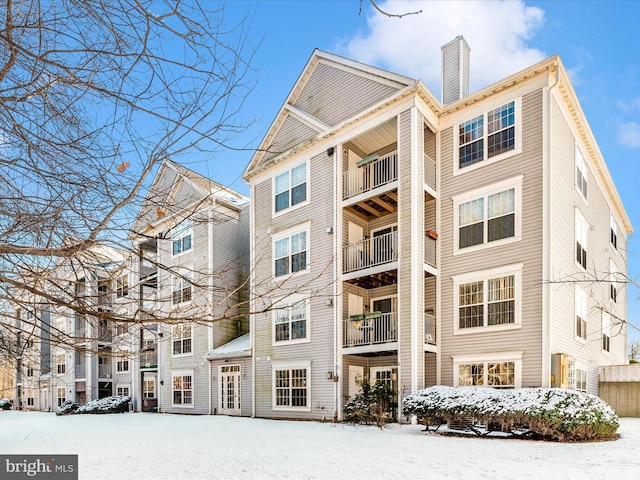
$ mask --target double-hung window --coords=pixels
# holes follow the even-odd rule
[[[172,376],[172,391],[173,397],[172,402],[173,406],[193,406],[193,393],[192,374],[178,374],[174,373]]]
[[[184,323],[172,326],[172,355],[176,356],[179,355],[183,355],[192,353],[192,328],[190,324]]]
[[[116,363],[116,369],[118,373],[124,373],[129,372],[129,361],[128,357],[118,357]]]
[[[117,386],[116,392],[117,396],[129,396],[129,390],[130,392],[129,386]]]
[[[609,263],[610,263],[609,274],[610,279],[609,281],[610,299],[617,303],[618,284],[617,286],[617,267],[614,261],[610,258]]]
[[[580,150],[576,144],[575,151],[576,174],[575,178],[576,188],[584,199],[586,202],[587,198],[588,186],[588,182],[587,169],[583,154]]]
[[[454,317],[454,334],[458,334],[486,329],[518,328],[521,323],[521,283],[522,263],[491,270],[459,275],[453,278],[455,306]]]
[[[470,119],[458,125],[457,143],[459,155],[457,169],[458,171],[487,160],[496,160],[508,152],[517,151],[518,145],[517,118],[520,106],[520,98]]]
[[[575,286],[575,316],[576,320],[575,325],[575,337],[584,341],[587,337],[587,326],[588,304],[588,298],[586,293],[579,286]]]
[[[289,364],[273,363],[273,409],[310,410],[310,364]]]
[[[613,246],[613,247],[617,249],[617,223],[614,218],[612,214],[610,217],[610,242]]]
[[[297,272],[306,270],[308,263],[308,236],[309,232],[308,227],[301,227],[305,229],[299,229],[287,232],[274,238],[274,276],[277,277],[288,275]]]
[[[177,305],[182,303],[192,301],[192,282],[191,284],[192,274],[190,271],[184,271],[177,275],[172,276],[172,304]]]
[[[175,256],[192,249],[192,241],[193,231],[191,221],[185,220],[173,229],[171,237],[172,241],[172,254]]]
[[[277,213],[304,202],[307,200],[307,163],[303,163],[275,177],[273,181],[274,199],[274,211]]]
[[[587,370],[581,368],[575,367],[575,382],[574,389],[583,392],[587,393]]]
[[[456,239],[454,246],[454,254],[475,250],[485,247],[518,241],[521,237],[521,196],[522,176],[490,186],[485,189],[475,191],[454,197],[455,230],[454,235]]]
[[[285,302],[280,302],[274,306],[273,314],[274,320],[274,341],[278,343],[285,342],[308,341],[309,299],[302,299]]]
[[[606,352],[610,352],[611,332],[611,317],[609,313],[602,312],[602,351]]]
[[[66,391],[65,387],[57,387],[57,403],[58,407],[62,406],[66,400]]]
[[[65,374],[66,370],[66,363],[65,356],[66,355],[62,354],[60,355],[56,355],[55,360],[56,358],[56,369],[58,374]]]
[[[576,253],[576,261],[583,269],[587,269],[587,246],[588,224],[578,210],[575,211],[575,231]]]
[[[122,298],[128,296],[128,275],[126,274],[121,276],[116,279],[116,298]]]

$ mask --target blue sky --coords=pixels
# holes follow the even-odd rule
[[[440,98],[440,46],[459,35],[464,35],[471,47],[471,91],[476,90],[554,54],[559,54],[570,75],[584,111],[635,229],[640,229],[640,205],[635,190],[640,183],[640,55],[637,49],[640,44],[640,1],[482,1],[381,1],[377,4],[387,12],[400,13],[422,10],[421,14],[398,18],[389,18],[375,12],[367,0],[361,0],[285,1],[235,1],[226,3],[225,11],[230,23],[248,15],[250,23],[249,41],[257,50],[252,62],[256,85],[246,101],[243,111],[244,120],[254,122],[243,136],[233,142],[239,149],[256,147],[272,121],[315,48],[320,49],[423,80],[436,96]],[[249,190],[240,177],[251,156],[251,151],[218,153],[214,158],[180,159],[183,163],[217,181],[246,194]],[[629,285],[628,320],[640,329],[640,288]],[[640,280],[640,239],[629,242],[629,274],[633,280]],[[630,328],[629,335],[640,338],[640,331]]]

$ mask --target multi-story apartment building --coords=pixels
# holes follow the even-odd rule
[[[135,398],[140,398],[136,410],[194,414],[214,413],[217,409],[211,392],[218,387],[216,374],[206,357],[208,353],[247,333],[249,249],[249,202],[248,198],[171,161],[164,161],[157,173],[134,226],[134,249],[138,258],[133,266],[133,279],[128,279],[132,298],[138,299],[133,319],[141,326],[134,328],[138,350]],[[240,400],[239,391],[232,386],[232,399]]]
[[[598,366],[625,363],[626,290],[615,280],[626,273],[626,241],[631,225],[560,58],[556,55],[469,95],[469,48],[461,36],[443,47],[443,103],[438,100],[422,82],[317,50],[313,53],[244,173],[251,189],[252,261],[252,331],[253,411],[254,416],[316,419],[339,417],[345,400],[357,392],[362,378],[387,382],[397,395],[398,409],[403,396],[429,385],[481,385],[499,388],[559,386],[598,393]]]

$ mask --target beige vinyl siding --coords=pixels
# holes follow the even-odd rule
[[[421,389],[424,376],[424,365],[421,361],[424,341],[422,316],[424,312],[424,273],[422,264],[424,237],[424,205],[423,174],[424,164],[422,160],[424,150],[423,137],[424,129],[422,116],[413,109],[402,113],[399,118],[398,165],[399,174],[398,209],[398,240],[399,244],[398,277],[399,359],[401,367],[399,373],[400,383],[411,389]],[[415,317],[420,311],[420,318]]]
[[[522,351],[522,386],[540,386],[542,362],[542,282],[542,134],[542,91],[538,89],[522,96],[522,153],[476,169],[472,172],[452,177],[453,163],[458,161],[457,152],[453,151],[453,128],[446,129],[441,136],[441,193],[442,231],[440,236],[442,288],[441,297],[442,307],[438,313],[441,329],[438,336],[441,347],[442,381],[443,385],[454,385],[452,355],[477,355],[510,351]],[[492,246],[473,252],[466,252],[453,256],[454,220],[453,196],[478,189],[523,174],[522,193],[522,240],[502,246]],[[453,323],[455,302],[452,276],[523,263],[522,276],[522,319],[521,328],[513,330],[482,332],[471,334],[453,335]],[[460,123],[468,120],[467,115],[462,113],[457,119]],[[488,104],[486,111],[498,105]]]
[[[272,178],[255,185],[254,205],[255,251],[256,258],[254,294],[257,302],[256,309],[269,308],[270,304],[293,293],[310,296],[308,327],[309,342],[303,343],[273,345],[273,312],[269,310],[255,315],[255,327],[254,338],[256,415],[260,417],[315,418],[320,418],[334,415],[335,383],[326,378],[327,372],[334,371],[334,307],[327,305],[327,300],[332,298],[334,278],[333,243],[336,237],[326,229],[334,226],[334,213],[333,209],[335,192],[332,159],[325,152],[309,160],[307,192],[309,204],[281,212],[272,219]],[[273,410],[272,365],[283,361],[306,363],[311,361],[309,376],[311,388],[309,399],[310,411],[284,410]],[[273,235],[301,225],[309,225],[309,236],[307,240],[307,271],[294,274],[286,279],[273,279]],[[291,168],[308,159],[299,158],[290,160]]]
[[[332,126],[361,112],[370,106],[392,95],[398,88],[355,73],[351,71],[324,63],[320,63],[294,104],[295,107],[313,116],[328,125]]]
[[[551,289],[551,353],[566,353],[588,369],[587,389],[591,393],[597,393],[597,366],[624,363],[626,338],[622,326],[611,328],[611,353],[603,354],[601,346],[602,322],[602,311],[610,312],[613,317],[625,318],[626,289],[619,287],[617,304],[610,300],[609,282],[605,281],[609,272],[609,260],[613,259],[620,273],[626,273],[625,265],[620,259],[620,254],[610,244],[610,207],[599,185],[586,150],[582,148],[588,173],[588,193],[586,202],[575,187],[575,145],[580,146],[580,137],[572,130],[555,97],[551,99],[552,136],[551,141],[551,200],[552,210],[550,230],[551,234],[551,260],[553,285]],[[588,296],[587,336],[586,343],[575,339],[575,287],[577,283]],[[577,264],[575,246],[575,216],[576,208],[588,224],[587,241],[587,271]],[[619,231],[618,242],[624,235]]]
[[[269,150],[265,155],[263,161],[268,161],[298,144],[310,139],[316,136],[319,133],[293,116],[288,116],[284,121],[282,126],[274,138]]]

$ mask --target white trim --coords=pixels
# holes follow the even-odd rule
[[[193,265],[188,267],[186,266],[176,267],[174,271],[171,275],[171,281],[170,286],[171,290],[170,295],[171,309],[181,308],[193,302],[195,291],[195,286],[193,282],[193,278],[195,269]],[[173,297],[176,290],[176,284],[179,282],[186,282],[190,285],[191,297],[189,300],[182,300],[182,291],[186,288],[181,288],[180,300],[177,304],[173,302]]]
[[[272,337],[272,345],[274,347],[294,344],[307,343],[311,342],[310,319],[311,313],[311,309],[310,305],[311,301],[311,296],[308,294],[303,294],[300,293],[287,296],[277,301],[273,302],[271,309]],[[276,325],[277,315],[281,308],[285,308],[288,309],[300,301],[305,301],[305,314],[306,328],[305,326],[306,335],[305,338],[276,341]],[[291,321],[289,318],[289,325],[291,325]],[[281,305],[277,304],[282,301]]]
[[[453,335],[464,335],[482,333],[488,333],[507,330],[518,329],[522,327],[522,275],[523,263],[504,266],[488,270],[484,270],[452,276],[453,284]],[[497,325],[486,325],[487,313],[487,308],[484,309],[483,316],[483,326],[463,328],[459,328],[459,286],[463,284],[475,281],[483,281],[485,285],[487,281],[494,278],[502,277],[509,275],[514,275],[514,295],[515,309],[514,314],[515,318],[513,323]],[[483,298],[483,305],[488,305],[488,298],[486,292]]]
[[[481,188],[451,197],[453,202],[453,218],[454,222],[453,239],[453,256],[477,251],[522,241],[522,187],[524,175],[518,175]],[[482,198],[485,199],[491,195],[505,191],[514,189],[514,236],[496,240],[489,242],[487,237],[488,219],[483,215],[483,224],[484,234],[483,243],[463,248],[459,248],[459,234],[460,230],[459,221],[459,206],[470,201]],[[483,210],[487,211],[488,205],[485,205]]]
[[[312,403],[311,394],[311,361],[297,361],[292,360],[288,361],[276,361],[272,362],[272,370],[271,374],[272,386],[272,410],[277,411],[295,411],[310,412]],[[276,396],[276,371],[283,370],[291,370],[294,369],[306,369],[306,395],[307,405],[304,407],[282,406],[276,406],[277,397]]]
[[[573,333],[575,340],[586,345],[589,328],[588,327],[588,314],[589,310],[588,305],[588,295],[579,285],[575,285],[574,309],[573,326]],[[585,322],[586,330],[585,334],[585,338],[578,336],[576,330],[576,323],[577,317],[579,313],[580,313]]]
[[[194,336],[193,323],[182,322],[175,324],[171,325],[171,329],[170,336],[171,334],[170,342],[170,346],[171,358],[177,358],[193,356],[194,354]],[[186,353],[173,354],[174,350],[173,346],[174,342],[174,329],[185,325],[189,326],[190,331],[190,335],[189,339],[191,340],[191,351]],[[183,338],[179,341],[183,342],[187,338]]]
[[[195,408],[195,381],[194,370],[184,369],[186,370],[171,370],[171,382],[170,386],[171,398],[171,406],[177,408]],[[174,401],[174,396],[173,381],[175,377],[182,377],[185,376],[191,376],[191,404],[177,404],[173,403]]]
[[[194,232],[193,223],[191,219],[187,218],[171,229],[171,240],[170,251],[172,259],[182,256],[187,253],[194,251]],[[179,240],[182,241],[188,236],[191,236],[191,241],[190,248],[186,250],[182,250],[182,251],[174,255],[174,242]],[[176,235],[180,234],[179,238],[174,238],[174,235],[178,236]]]
[[[585,205],[588,205],[589,175],[589,169],[585,160],[585,156],[582,151],[578,144],[578,140],[574,140],[574,187],[577,192],[582,199]],[[578,169],[585,180],[587,194],[585,195],[580,184],[578,185]]]
[[[453,169],[452,176],[456,176],[464,174],[522,153],[522,97],[517,97],[506,102],[502,99],[483,106],[483,111],[474,114],[470,114],[466,119],[453,125]],[[514,102],[514,113],[515,117],[514,124],[514,148],[508,151],[490,158],[488,156],[488,123],[486,119],[488,112],[509,104],[509,103]],[[460,168],[459,163],[459,125],[481,115],[483,116],[484,133],[482,138],[484,139],[483,152],[484,159],[468,166]]]
[[[576,247],[574,243],[573,254],[573,258],[575,265],[579,267],[583,271],[588,268],[588,254],[589,250],[588,243],[588,238],[589,224],[584,217],[578,207],[575,207],[575,219],[574,242],[579,241],[583,251],[587,254],[586,266],[583,266],[578,260],[576,256]]]

